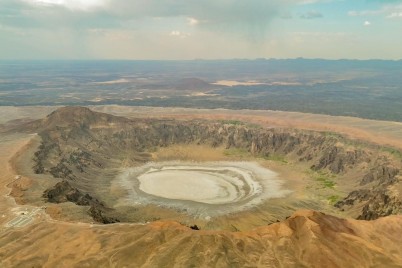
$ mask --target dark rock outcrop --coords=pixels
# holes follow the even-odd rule
[[[366,189],[357,190],[350,193],[347,197],[340,201],[335,204],[334,206],[343,210],[347,209],[355,205],[359,205],[364,204],[360,214],[356,219],[365,220],[374,220],[380,217],[391,215],[400,214],[402,211],[402,203],[398,196],[391,196],[385,188],[379,188],[370,190]]]
[[[349,193],[347,197],[342,200],[337,202],[334,206],[341,209],[344,209],[345,206],[352,206],[358,203],[364,202],[369,200],[372,194],[372,193],[370,190],[366,189],[362,189],[360,190],[356,190]]]
[[[402,201],[393,193],[387,188],[399,182],[397,176],[400,170],[394,167],[385,164],[376,167],[372,169],[364,176],[360,182],[360,186],[371,186],[371,188],[364,188],[353,191],[345,198],[335,204],[335,207],[345,210],[355,205],[363,204],[363,208],[361,209],[361,213],[356,219],[371,220],[394,214],[398,214],[402,212]]]
[[[364,220],[373,220],[390,215],[401,214],[402,202],[396,197],[392,197],[386,193],[379,193],[372,196],[364,206],[361,215],[358,216],[357,219]]]
[[[100,206],[93,204],[90,208],[88,212],[91,217],[97,222],[105,224],[117,223],[121,221],[115,217],[107,216],[105,212],[107,209],[102,206]]]
[[[395,182],[396,178],[396,177],[399,173],[399,169],[389,166],[384,165],[376,167],[374,170],[372,170],[364,176],[360,183],[361,186],[366,185],[370,183],[375,182],[379,185],[384,184],[391,184]]]
[[[195,230],[200,230],[200,229],[197,225],[193,225],[189,227],[190,229]]]
[[[46,198],[48,202],[55,203],[72,202],[80,206],[90,206],[90,209],[88,211],[89,215],[97,222],[106,224],[111,223],[119,222],[120,221],[116,218],[105,215],[112,210],[107,208],[106,208],[104,204],[97,199],[93,197],[87,193],[83,193],[79,190],[71,185],[68,181],[63,180],[51,188],[45,191],[43,195]]]
[[[49,202],[53,203],[72,202],[78,205],[90,205],[94,203],[101,203],[88,194],[85,194],[81,192],[76,188],[70,185],[69,181],[62,180],[64,181],[59,182],[51,188],[46,190],[43,195],[47,200]]]

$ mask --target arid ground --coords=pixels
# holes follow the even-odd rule
[[[153,204],[136,212],[130,222],[107,224],[95,223],[86,213],[87,207],[76,205],[70,202],[59,203],[48,203],[42,196],[43,190],[60,181],[49,175],[39,175],[32,171],[32,158],[39,145],[40,138],[34,133],[10,130],[34,120],[43,118],[59,107],[0,107],[2,130],[0,137],[0,199],[0,263],[2,267],[225,267],[371,267],[376,266],[395,267],[402,266],[401,236],[402,232],[402,215],[392,215],[369,221],[352,219],[353,211],[341,211],[333,207],[333,203],[345,197],[354,186],[344,178],[332,178],[337,183],[335,187],[327,180],[322,181],[321,173],[314,174],[306,173],[306,166],[278,156],[258,159],[246,152],[219,147],[212,149],[208,146],[189,144],[178,144],[157,149],[149,156],[156,161],[179,161],[177,165],[170,165],[171,169],[185,166],[186,175],[194,175],[194,164],[184,164],[192,161],[198,163],[226,161],[258,162],[259,166],[277,173],[283,191],[289,190],[289,194],[263,202],[257,206],[215,218],[211,214],[196,217],[191,213],[180,213]],[[402,150],[402,123],[297,113],[242,110],[243,111],[107,106],[93,106],[93,110],[130,118],[190,120],[197,119],[232,123],[243,122],[264,127],[282,127],[342,134],[352,140]],[[254,180],[249,185],[223,177],[218,187],[221,191],[211,194],[217,188],[211,172],[205,180],[212,185],[210,191],[200,191],[192,200],[207,203],[229,203],[240,196],[232,188],[240,184],[244,193],[252,194],[251,186]],[[171,198],[162,186],[152,187],[160,178],[151,177],[151,181],[140,185],[145,193]],[[118,166],[121,172],[134,166],[128,157]],[[122,203],[111,195],[105,200],[117,207]],[[118,183],[114,180],[110,192],[123,193]],[[391,190],[397,192],[401,191],[400,184],[395,184]],[[178,192],[174,196],[182,195],[188,201],[188,192]],[[202,230],[194,230],[188,227],[195,224]],[[138,177],[141,183],[150,177]],[[400,165],[400,161],[396,160],[391,164]],[[302,209],[295,212],[296,206],[291,201]]]

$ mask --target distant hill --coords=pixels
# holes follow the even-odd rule
[[[58,109],[49,114],[46,118],[32,122],[29,122],[22,127],[25,129],[49,129],[68,126],[69,127],[75,126],[76,127],[86,127],[104,125],[110,125],[118,123],[126,123],[130,121],[123,117],[119,117],[108,114],[103,113],[95,112],[86,107],[72,106],[66,106]]]

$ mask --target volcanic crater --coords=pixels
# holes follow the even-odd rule
[[[63,220],[106,223],[125,222],[137,222],[142,223],[161,219],[174,220],[186,225],[196,224],[203,229],[243,230],[285,219],[295,211],[301,209],[313,209],[337,215],[369,220],[393,214],[400,214],[402,206],[400,177],[401,161],[393,152],[384,147],[346,138],[334,133],[259,126],[237,121],[145,119],[130,119],[97,112],[81,107],[65,107],[55,111],[44,119],[25,124],[20,130],[38,134],[31,144],[30,149],[17,160],[23,163],[30,162],[30,169],[21,169],[20,173],[34,178],[32,187],[25,191],[19,202],[56,206],[62,211],[56,216]]]

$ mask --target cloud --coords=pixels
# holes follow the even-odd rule
[[[237,33],[250,35],[254,37],[263,36],[273,19],[279,17],[284,10],[301,2],[296,0],[227,0],[223,1],[211,0],[178,0],[174,1],[162,0],[139,0],[135,1],[115,0],[110,7],[113,14],[117,14],[120,17],[132,18],[151,17],[181,17],[192,18],[187,22],[191,25],[201,27],[209,31],[229,33]]]
[[[259,46],[268,40],[267,36],[274,33],[276,29],[270,28],[274,19],[283,17],[287,14],[291,14],[291,9],[299,5],[309,4],[304,0],[165,0],[28,0],[0,0],[0,22],[2,39],[11,39],[23,33],[29,33],[33,38],[42,40],[41,35],[46,35],[49,40],[52,33],[67,33],[65,39],[74,44],[74,47],[87,46],[87,36],[94,36],[93,28],[98,33],[97,38],[101,38],[101,32],[119,31],[133,35],[141,36],[141,40],[165,36],[164,38],[172,40],[176,37],[183,38],[193,36],[185,40],[194,39],[204,33],[210,33],[215,36],[221,36],[226,40],[241,40],[251,45]],[[169,35],[173,31],[180,32],[180,35]],[[7,46],[4,41],[0,48]],[[111,33],[106,37],[111,40]]]
[[[381,14],[384,12],[381,10],[365,10],[361,11],[349,11],[348,14],[350,16],[356,17],[359,16],[372,16]]]
[[[343,41],[347,40],[351,40],[356,37],[353,34],[345,32],[294,32],[290,34],[296,39],[293,40],[299,40],[299,42],[302,38],[304,41],[311,41],[312,39],[330,42],[334,40],[339,40]]]
[[[47,7],[55,6],[59,6],[67,8],[73,10],[89,10],[105,6],[107,4],[107,0],[24,0],[24,3],[25,2],[32,5],[43,6],[49,6]]]
[[[383,16],[386,18],[401,18],[402,16],[402,4],[400,4],[402,1],[398,0],[394,0],[396,1],[385,1],[381,2],[385,5],[378,9],[374,10],[349,11],[348,14],[350,16]],[[398,4],[386,4],[388,3],[400,3]]]
[[[194,18],[190,18],[192,17],[188,18],[187,17],[188,24],[192,26],[194,26],[198,24],[199,24],[199,20],[198,20]]]
[[[395,12],[391,13],[386,17],[388,18],[402,18],[402,11],[398,11],[400,12]]]
[[[345,0],[0,0],[0,58],[36,58],[79,58],[83,55],[87,57],[130,58],[176,58],[180,59],[196,57],[215,58],[235,57],[298,56],[295,52],[285,49],[287,44],[293,42],[286,36],[289,32],[302,29],[307,32],[322,30],[322,24],[312,24],[298,25],[299,20],[285,20],[280,18],[291,18],[316,19],[324,16],[316,9],[325,7],[316,3],[326,3],[325,11],[332,6],[331,2],[348,6],[359,6],[346,4]],[[376,10],[359,10],[349,13],[355,16],[367,16],[356,19],[362,28],[365,20],[378,24],[379,20],[368,16],[380,15],[397,21],[402,11],[401,5],[396,2],[389,2]],[[337,34],[327,35],[321,33],[313,35],[313,40],[322,40],[329,44],[334,40],[334,45],[327,45],[333,48],[343,45],[342,40],[352,38]],[[337,24],[336,14],[325,18],[327,32],[343,31],[342,26]],[[300,34],[289,37],[304,41],[302,47],[308,47],[313,43],[308,41],[310,36]],[[351,28],[344,31],[355,31],[353,35],[359,36],[358,29]],[[395,50],[394,55],[400,56],[400,50]],[[315,45],[311,53],[318,53]],[[379,39],[371,36],[373,43]],[[294,51],[302,51],[300,47]]]
[[[367,21],[365,21],[363,25],[366,26],[366,27],[371,25],[371,22]]]
[[[176,37],[185,38],[191,36],[189,33],[185,33],[180,31],[174,30],[172,31],[171,31],[169,35],[172,36]]]
[[[171,31],[170,35],[173,36],[180,36],[181,32],[179,31]]]
[[[306,12],[308,13],[302,14],[301,13],[300,18],[305,19],[313,19],[322,18],[323,16],[323,14],[317,11],[313,10],[311,11]]]
[[[137,21],[155,18],[187,18],[187,25],[200,28],[207,31],[245,35],[257,39],[263,37],[273,20],[287,13],[290,8],[300,4],[305,4],[305,0],[226,0],[222,1],[212,0],[134,0],[130,1],[124,0],[1,0],[0,24],[19,27],[50,29],[61,28],[69,28],[73,30],[96,28],[120,28],[139,27]],[[4,13],[12,13],[12,16],[4,16]]]

